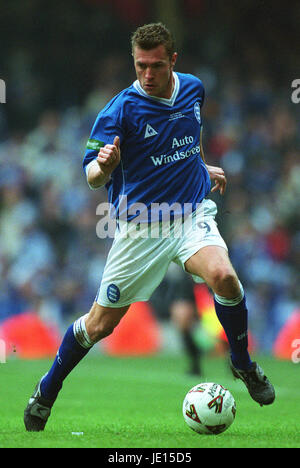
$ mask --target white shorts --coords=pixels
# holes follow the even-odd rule
[[[102,306],[116,308],[126,306],[139,301],[147,301],[163,279],[171,262],[179,263],[185,271],[185,262],[201,248],[210,245],[221,246],[227,250],[227,247],[219,232],[215,218],[217,211],[216,204],[211,200],[203,200],[195,212],[189,215],[184,221],[177,219],[172,222],[151,223],[151,225],[143,224],[138,225],[132,221],[130,222],[120,221],[112,246],[109,252],[102,279],[95,301]],[[204,282],[200,276],[192,275],[195,282]]]

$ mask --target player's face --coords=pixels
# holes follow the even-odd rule
[[[162,45],[150,50],[144,50],[136,46],[133,53],[135,70],[136,70],[136,74],[141,86],[148,95],[170,99],[172,94],[173,84],[173,78],[172,73],[177,57],[177,53],[174,53],[171,60],[167,53],[164,45]]]

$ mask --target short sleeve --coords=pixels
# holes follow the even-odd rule
[[[120,113],[115,106],[107,106],[104,110],[99,113],[93,126],[91,133],[87,142],[86,147],[85,155],[83,161],[83,165],[84,171],[89,163],[94,160],[97,156],[101,148],[107,144],[113,144],[114,138],[119,135],[121,145],[124,138],[124,132],[121,125],[120,120]]]

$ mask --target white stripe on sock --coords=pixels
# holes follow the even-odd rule
[[[85,319],[88,314],[86,314],[75,321],[73,325],[73,332],[76,339],[81,346],[87,349],[93,346],[95,344],[94,343],[90,338],[87,332],[85,324]]]
[[[215,294],[215,300],[220,304],[224,306],[233,306],[237,305],[243,300],[244,296],[244,290],[242,285],[240,281],[239,280],[240,290],[240,295],[235,298],[229,299],[226,298]]]

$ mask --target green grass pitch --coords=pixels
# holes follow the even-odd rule
[[[261,357],[257,359],[276,388],[276,399],[273,405],[262,408],[251,399],[242,382],[233,380],[226,365],[226,359],[207,357],[203,363],[204,376],[200,379],[185,375],[186,358],[176,355],[161,355],[133,358],[118,358],[105,356],[100,353],[90,353],[68,377],[53,409],[45,431],[40,433],[27,433],[24,428],[23,419],[24,408],[38,379],[47,371],[52,361],[47,360],[25,361],[13,358],[0,365],[1,409],[0,424],[0,448],[76,447],[81,448],[251,448],[300,447],[300,407],[299,378],[300,364]],[[214,436],[198,435],[185,424],[182,414],[182,402],[187,391],[201,381],[217,382],[229,389],[235,398],[237,405],[236,419],[227,432]]]

